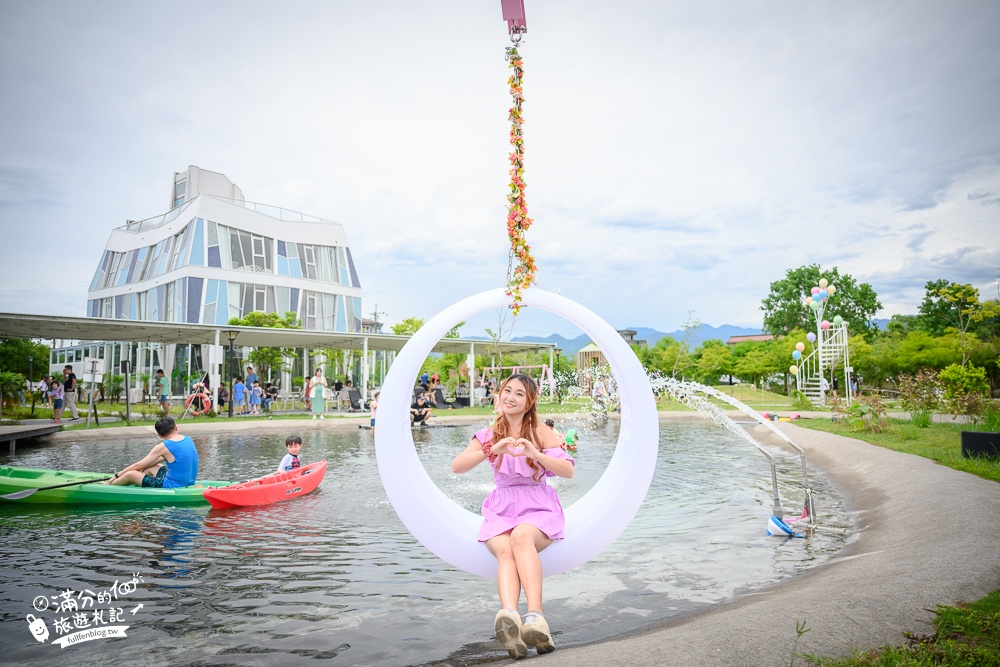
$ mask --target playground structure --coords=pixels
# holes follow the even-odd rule
[[[829,384],[833,384],[832,376],[838,364],[842,364],[842,372],[844,379],[843,394],[849,406],[852,402],[852,393],[850,387],[850,378],[853,370],[850,366],[848,324],[841,316],[835,316],[832,322],[824,319],[824,313],[829,297],[836,292],[835,286],[828,283],[826,279],[821,279],[810,295],[806,299],[804,305],[813,311],[816,324],[816,332],[807,334],[807,339],[814,347],[807,356],[802,357],[806,343],[799,342],[793,355],[797,365],[790,367],[796,378],[796,388],[815,404],[822,406],[826,405],[826,393],[822,388],[822,379],[830,375]]]

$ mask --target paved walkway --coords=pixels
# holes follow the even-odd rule
[[[563,649],[537,658],[548,667],[583,664],[706,667],[729,665],[760,667],[787,665],[795,651],[828,656],[849,656],[853,650],[904,643],[903,631],[929,635],[935,605],[975,600],[1000,587],[1000,484],[947,468],[920,457],[899,453],[862,442],[782,423],[781,428],[806,451],[807,459],[834,483],[854,521],[853,533],[840,555],[800,576],[694,614],[596,644]],[[759,441],[780,447],[780,439],[759,425],[752,432]],[[810,630],[795,647],[796,623],[805,621]]]

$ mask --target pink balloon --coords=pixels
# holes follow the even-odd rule
[[[815,286],[811,288],[811,294],[815,295],[816,294],[820,291],[820,288]]]
[[[828,330],[831,326],[829,321],[824,320],[825,321],[822,321],[820,327],[824,330]]]
[[[796,342],[795,349],[801,352],[804,351],[805,347],[804,343],[800,342]]]

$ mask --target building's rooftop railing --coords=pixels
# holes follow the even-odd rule
[[[299,212],[274,206],[213,195],[204,194],[198,196],[207,196],[237,206],[249,209],[261,214],[283,221],[337,224],[331,221]],[[147,231],[159,227],[176,219],[197,197],[176,207],[167,213],[137,221],[131,220],[118,229],[136,233]]]
[[[275,206],[241,200],[232,199],[214,195],[204,195],[222,201],[252,210],[256,212],[282,221],[295,222],[307,222],[337,224],[330,221],[314,216],[291,210]]]
[[[176,219],[190,204],[194,200],[190,200],[176,207],[164,214],[141,220],[136,221],[132,220],[127,221],[126,225],[119,228],[125,231],[133,232],[137,233],[154,229]]]

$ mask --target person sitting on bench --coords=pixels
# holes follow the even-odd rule
[[[417,396],[416,401],[411,405],[410,416],[411,426],[419,424],[427,424],[427,420],[432,416],[431,407],[422,394]]]

